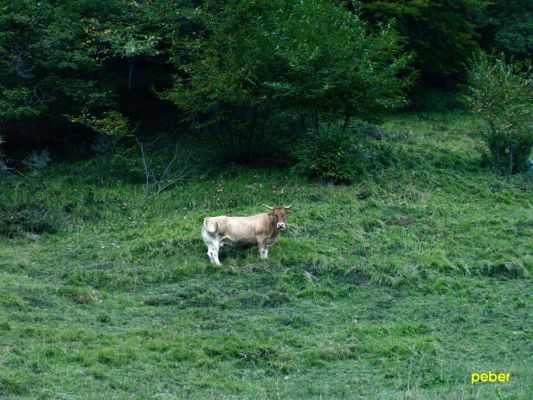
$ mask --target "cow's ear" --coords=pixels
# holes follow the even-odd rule
[[[289,215],[293,214],[293,211],[290,209],[286,209],[285,211],[287,215]]]

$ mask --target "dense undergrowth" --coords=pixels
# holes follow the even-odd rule
[[[475,398],[529,398],[531,391],[531,326],[529,281],[533,267],[533,183],[531,173],[502,178],[481,165],[478,121],[458,112],[443,114],[404,114],[389,118],[384,124],[388,159],[377,169],[367,169],[352,186],[310,182],[288,171],[231,167],[203,173],[156,196],[145,197],[142,185],[101,174],[102,159],[57,165],[45,170],[2,177],[0,202],[0,398],[369,398],[406,399]],[[288,231],[272,249],[268,261],[259,261],[257,248],[223,250],[221,268],[210,265],[199,232],[204,215],[244,215],[263,211],[261,204],[285,204],[295,201]],[[511,373],[510,383],[470,385],[470,373],[490,370]]]

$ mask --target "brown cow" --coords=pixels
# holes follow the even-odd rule
[[[225,216],[209,217],[204,218],[202,230],[202,237],[208,249],[207,253],[212,263],[217,265],[221,265],[218,257],[219,249],[226,244],[258,244],[261,259],[266,259],[268,256],[268,248],[274,244],[280,235],[280,232],[286,228],[285,217],[293,212],[289,209],[292,205],[286,206],[268,207],[271,211],[267,213],[263,213],[244,217],[229,217]]]

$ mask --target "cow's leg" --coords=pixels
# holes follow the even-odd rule
[[[219,260],[218,254],[218,250],[215,252],[214,252],[213,256],[214,262],[217,266],[221,266],[221,262]]]
[[[213,263],[219,266],[221,265],[218,255],[220,246],[218,241],[216,242],[212,242],[210,247],[209,248],[208,254],[210,258]]]
[[[207,254],[211,262],[214,262],[212,254],[212,249],[211,244],[208,244],[208,249]]]
[[[215,263],[215,260],[214,260],[212,247],[210,246],[208,249],[207,254],[209,258],[212,263]]]
[[[261,259],[267,259],[268,257],[268,248],[265,243],[264,241],[258,241],[260,256]]]
[[[210,247],[207,253],[212,263],[217,265],[221,265],[221,264],[218,257],[218,250],[212,247]]]
[[[218,256],[219,248],[221,247],[219,242],[216,238],[212,238],[207,236],[204,236],[204,241],[208,248],[207,254],[211,262],[217,265],[221,265]]]
[[[214,260],[213,254],[214,244],[216,243],[217,239],[210,234],[207,230],[204,223],[204,225],[202,229],[202,237],[204,241],[204,242],[208,249],[207,254],[209,258],[212,263],[215,263],[215,258]]]

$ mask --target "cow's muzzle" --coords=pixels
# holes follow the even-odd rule
[[[277,223],[277,229],[284,230],[286,227],[284,223]]]

